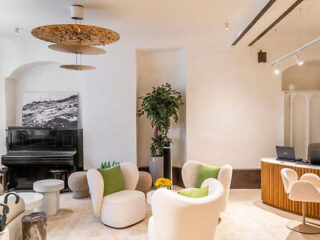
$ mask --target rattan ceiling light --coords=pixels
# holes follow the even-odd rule
[[[78,44],[88,46],[93,46],[106,45],[112,43],[116,41],[120,38],[119,34],[111,30],[104,28],[95,26],[78,24],[57,24],[53,25],[40,26],[32,30],[32,35],[42,40],[54,43],[71,44]]]
[[[86,70],[94,70],[95,68],[96,67],[85,65],[74,64],[76,65],[69,64],[71,65],[61,65],[60,68],[62,68],[70,70],[75,70],[79,71]]]
[[[78,54],[81,61],[81,54],[89,55],[93,55],[104,54],[106,51],[103,49],[95,47],[93,46],[104,46],[110,44],[119,40],[121,36],[116,32],[109,29],[96,26],[86,25],[80,24],[79,21],[83,19],[83,6],[79,5],[71,5],[71,18],[75,20],[75,24],[57,24],[41,26],[33,29],[31,32],[33,36],[39,39],[49,42],[56,43],[48,46],[52,50],[63,52],[72,53],[76,54],[76,64],[64,65],[61,66],[62,68],[76,70],[91,70],[96,68],[94,67],[85,65],[77,64]]]
[[[48,48],[53,50],[62,52],[78,54],[87,55],[97,55],[104,54],[107,52],[104,49],[96,47],[88,46],[76,44],[52,44],[48,46]]]

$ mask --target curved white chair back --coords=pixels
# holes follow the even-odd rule
[[[164,189],[160,189],[155,192],[152,198],[152,210],[153,216],[149,223],[154,226],[149,226],[149,240],[193,240],[197,239],[206,240],[212,240],[219,217],[220,213],[220,206],[223,195],[223,187],[221,183],[214,179],[212,179],[205,184],[211,184],[213,191],[207,197],[199,198],[191,198],[180,195],[175,192]]]
[[[183,182],[186,188],[191,188],[195,187],[195,185],[198,175],[199,168],[200,164],[208,166],[211,166],[209,165],[194,161],[188,161],[183,165],[182,172],[182,176]],[[229,195],[230,188],[232,176],[232,167],[229,165],[223,165],[220,169],[217,180],[218,179],[224,187],[224,191],[222,203],[222,210],[223,212],[226,208]]]
[[[94,215],[98,218],[100,219],[101,217],[101,209],[103,197],[104,188],[104,184],[103,179],[100,173],[95,169],[89,169],[87,172],[87,179],[89,187],[89,191],[91,196],[91,199],[93,207]]]
[[[296,182],[298,181],[298,176],[295,170],[287,168],[283,168],[282,170],[281,168],[281,174],[284,187],[285,192],[288,194],[290,193],[292,185]]]
[[[100,173],[95,169],[89,169],[87,172],[87,179],[92,202],[95,216],[100,219],[101,217],[101,209],[103,197],[104,188],[104,184],[103,179]],[[125,163],[120,163],[120,166],[124,182],[124,186],[125,190],[134,190],[136,187],[138,180],[139,176],[139,172],[137,166],[134,164],[130,162],[123,162]]]
[[[320,202],[320,192],[311,182],[302,180],[301,180],[294,182],[291,188],[291,190],[289,194],[289,199],[294,201],[309,202]]]
[[[139,176],[139,172],[137,167],[134,163],[128,162],[124,162],[126,163],[121,163],[120,165],[123,178],[125,187],[125,190],[134,190],[136,187],[138,182]]]

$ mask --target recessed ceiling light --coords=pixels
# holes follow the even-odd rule
[[[229,22],[225,22],[224,26],[225,28],[225,30],[229,30],[230,26]]]

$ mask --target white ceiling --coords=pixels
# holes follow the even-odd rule
[[[235,1],[217,0],[199,0],[195,1],[176,0],[75,0],[3,0],[2,6],[0,10],[0,36],[5,37],[14,37],[14,27],[22,28],[21,32],[28,35],[32,28],[45,24],[64,23],[68,23],[72,22],[70,18],[70,10],[69,8],[71,4],[81,4],[85,6],[85,19],[82,23],[91,24],[95,24],[117,30],[122,37],[126,35],[143,34],[154,31],[161,31],[169,36],[190,29],[193,35],[200,34],[205,34],[210,31],[217,33],[216,37],[218,39],[225,22],[229,20],[231,27],[230,32],[228,33],[230,44],[266,4],[269,0],[239,0]],[[277,26],[279,36],[282,33],[295,35],[302,33],[310,38],[320,34],[320,20],[319,16],[320,0],[306,0]],[[244,46],[250,42],[269,25],[296,0],[278,0],[238,44]],[[138,19],[140,24],[129,31],[124,27],[137,21]],[[270,31],[264,38],[273,37],[273,31]],[[121,32],[122,26],[127,32]],[[150,26],[151,19],[153,24]],[[301,15],[299,9],[302,9]],[[144,24],[141,23],[143,19]]]

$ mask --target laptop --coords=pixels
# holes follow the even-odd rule
[[[277,156],[277,160],[295,161],[300,161],[303,159],[296,159],[295,156],[294,148],[292,147],[286,147],[280,146],[276,146]]]
[[[320,165],[320,151],[312,151],[311,154],[311,164],[314,165]]]

